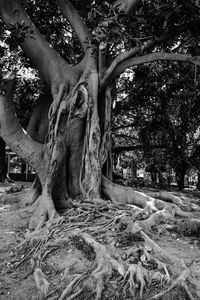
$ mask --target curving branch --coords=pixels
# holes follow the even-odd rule
[[[31,139],[22,128],[20,124],[16,115],[14,106],[13,102],[13,98],[14,78],[9,77],[6,81],[5,79],[2,84],[3,88],[0,93],[0,135],[6,143],[15,153],[21,157],[26,161],[33,167],[37,167],[41,164],[42,160],[43,150],[43,145]]]
[[[84,21],[81,17],[80,15],[70,1],[66,0],[58,0],[58,4],[61,11],[67,20],[68,20],[76,34],[85,53],[86,52],[89,50],[88,45],[87,41],[89,41],[91,37],[91,34]]]
[[[26,13],[17,0],[0,0],[0,14],[2,19],[9,29],[11,29],[11,24],[14,25],[18,22],[18,23],[23,24],[30,27],[29,28],[34,32],[31,37],[27,35],[23,41],[19,44],[23,50],[30,59],[33,64],[38,70],[42,76],[49,85],[50,87],[53,80],[55,83],[55,76],[57,76],[56,80],[58,81],[58,76],[62,77],[64,72],[70,67],[48,43],[42,36],[37,29]]]
[[[190,30],[200,25],[200,20],[195,20],[184,24],[179,25],[173,27],[173,30],[169,31],[163,31],[163,32],[160,37],[153,37],[141,44],[131,49],[130,50],[119,55],[115,58],[104,74],[104,76],[100,82],[100,86],[103,88],[111,77],[113,77],[112,75],[115,70],[118,66],[119,65],[123,63],[129,59],[131,59],[136,55],[140,53],[143,53],[143,51],[155,46],[165,41],[175,37],[188,30]]]
[[[183,62],[200,66],[200,57],[198,56],[193,56],[185,54],[180,54],[161,52],[155,52],[150,54],[144,55],[139,57],[131,58],[118,65],[118,66],[115,70],[112,75],[112,77],[114,77],[124,72],[127,68],[131,67],[148,63],[151,63],[157,61],[176,61]]]
[[[142,53],[144,50],[149,48],[155,44],[155,39],[150,39],[142,44],[141,46],[137,46],[128,51],[121,54],[116,57],[106,71],[100,83],[101,88],[103,88],[111,77],[112,75],[112,74],[120,63],[122,63],[140,52]]]

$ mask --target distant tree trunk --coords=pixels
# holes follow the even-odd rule
[[[5,144],[4,140],[0,137],[0,181],[4,182],[6,178],[7,172],[6,156],[5,148]]]
[[[196,186],[199,191],[200,189],[200,170],[198,170],[198,175],[197,173],[198,177],[198,178]]]
[[[176,174],[176,180],[178,187],[179,191],[180,190],[184,189],[184,180],[186,172],[186,168],[184,164],[180,164],[175,170]]]
[[[163,177],[162,172],[158,172],[159,185],[163,185]]]
[[[131,177],[130,182],[132,185],[137,178],[137,164],[134,160],[132,163],[131,172]]]
[[[150,173],[151,177],[151,181],[152,185],[156,185],[157,181],[157,172],[152,172]]]

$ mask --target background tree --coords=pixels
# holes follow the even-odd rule
[[[184,178],[187,170],[194,164],[193,158],[197,153],[199,142],[199,106],[198,102],[199,96],[199,89],[197,83],[198,79],[198,75],[194,69],[188,66],[174,63],[155,63],[154,65],[141,67],[134,70],[130,80],[127,75],[123,81],[121,78],[121,87],[123,90],[124,99],[118,99],[115,111],[116,115],[115,120],[116,124],[114,128],[118,142],[123,139],[126,142],[120,147],[116,148],[116,151],[141,148],[144,154],[144,158],[154,171],[158,172],[158,165],[162,166],[164,161],[173,168],[177,176],[177,181],[179,189],[184,189]],[[126,94],[126,90],[130,90],[130,94]],[[118,125],[120,121],[122,125]]]

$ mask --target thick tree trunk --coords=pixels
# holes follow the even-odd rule
[[[5,144],[4,140],[0,137],[0,181],[4,182],[7,176],[7,168],[6,159]]]

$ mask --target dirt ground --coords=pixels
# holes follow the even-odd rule
[[[17,209],[15,203],[4,205],[0,202],[0,300],[23,300],[58,299],[66,285],[64,270],[69,264],[75,268],[81,273],[89,262],[80,255],[78,266],[74,260],[74,252],[76,252],[76,260],[78,255],[78,250],[75,250],[70,244],[63,241],[63,245],[54,245],[49,252],[45,253],[45,258],[42,263],[42,269],[50,283],[50,287],[48,295],[44,297],[37,291],[34,280],[33,272],[36,266],[34,264],[34,254],[37,250],[37,246],[35,243],[33,249],[29,248],[21,250],[19,246],[24,240],[28,231],[28,224],[31,213],[27,210]],[[156,233],[153,235],[154,241],[168,252],[184,260],[188,266],[193,262],[193,267],[200,271],[200,240],[196,237],[186,237],[176,233],[162,232],[160,236]],[[0,187],[0,196],[11,187],[2,185]],[[92,298],[83,296],[75,299],[94,299]],[[199,296],[200,294],[200,278],[194,278],[194,280],[199,281]],[[104,295],[103,299],[109,299],[109,296]],[[55,233],[54,238],[57,238]]]

